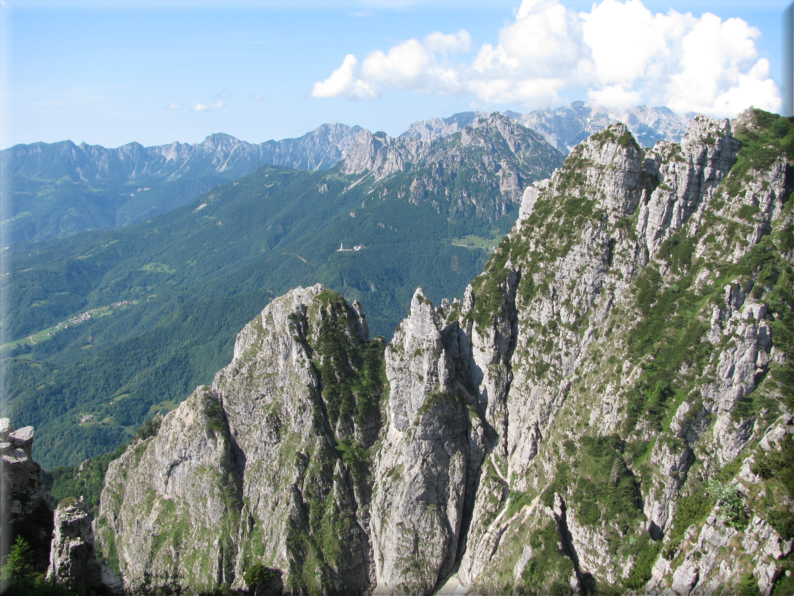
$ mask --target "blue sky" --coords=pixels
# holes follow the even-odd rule
[[[782,92],[782,16],[788,0],[660,2],[656,1],[488,0],[380,1],[123,2],[2,1],[1,149],[18,143],[72,141],[114,147],[134,141],[147,145],[200,141],[213,132],[224,132],[251,142],[299,136],[326,122],[353,124],[398,135],[413,121],[472,109],[528,111],[583,99],[621,107],[634,103],[667,104],[679,111],[696,110],[727,117],[748,102],[779,111]]]

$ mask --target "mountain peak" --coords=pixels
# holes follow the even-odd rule
[[[651,147],[660,140],[681,141],[692,115],[679,116],[667,107],[649,107],[644,105],[620,110],[612,110],[600,105],[577,101],[567,106],[563,106],[553,109],[541,109],[515,118],[524,125],[537,131],[559,150],[568,153],[577,144],[593,133],[616,121],[624,122],[640,144],[646,147]]]
[[[202,146],[215,148],[230,145],[235,146],[241,144],[248,144],[227,133],[213,133],[205,138],[202,144]]]

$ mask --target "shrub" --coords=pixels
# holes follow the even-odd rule
[[[281,576],[281,572],[279,570],[270,568],[265,566],[260,563],[255,563],[247,569],[244,575],[244,580],[249,589],[265,584]]]
[[[136,430],[136,437],[142,440],[144,440],[150,437],[157,435],[163,418],[159,415],[154,415],[156,416],[146,422]]]
[[[223,409],[220,403],[214,403],[206,409],[206,414],[209,419],[209,428],[217,432],[222,431],[225,425],[224,422],[224,414]]]
[[[724,520],[728,525],[738,530],[744,530],[749,522],[750,517],[745,507],[744,499],[736,487],[732,485],[724,485],[714,480],[710,480],[708,487],[709,493],[714,497],[721,506],[720,513],[720,518]]]
[[[757,580],[751,572],[747,572],[742,575],[738,587],[739,589],[738,594],[741,596],[760,596],[761,592],[758,587]]]
[[[654,543],[647,548],[640,552],[633,566],[625,583],[628,588],[635,590],[639,590],[651,579],[653,566],[661,549],[661,543]]]

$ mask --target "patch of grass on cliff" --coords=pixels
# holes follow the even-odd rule
[[[776,249],[771,237],[767,235],[737,264],[723,275],[723,279],[742,279],[749,280],[745,285],[753,298],[768,305],[767,324],[772,328],[772,345],[789,359],[794,355],[794,271]],[[773,418],[778,415],[780,409],[777,398],[770,398],[761,392],[755,391],[738,402],[732,413],[734,420],[746,419],[768,409],[766,419]],[[773,382],[788,408],[794,407],[794,368],[771,361],[767,370]],[[756,379],[757,385],[768,376],[765,370]],[[719,283],[720,288],[725,284]]]
[[[669,408],[673,407],[690,392],[690,387],[681,383],[678,372],[684,364],[694,369],[701,369],[707,363],[713,348],[711,344],[700,340],[708,328],[708,322],[699,316],[706,301],[691,289],[694,274],[700,263],[692,264],[696,240],[678,232],[662,244],[658,255],[669,263],[672,272],[679,276],[675,283],[662,289],[662,276],[654,266],[647,267],[635,282],[635,304],[642,317],[628,335],[629,352],[639,359],[651,356],[635,386],[628,393],[629,400],[627,416],[624,422],[624,432],[629,433],[641,418],[659,431]]]
[[[693,525],[702,523],[713,508],[716,501],[709,493],[705,482],[694,482],[688,483],[688,494],[679,498],[676,503],[676,510],[671,529],[668,535],[668,540],[662,554],[667,560],[673,560],[688,528]]]
[[[791,571],[792,567],[791,560],[787,561],[784,561],[779,564],[775,582],[771,594],[773,596],[790,596],[794,591],[794,573],[787,575],[786,571]]]
[[[209,428],[215,432],[221,432],[225,426],[223,406],[219,403],[213,403],[204,411],[209,420]]]
[[[593,208],[595,205],[595,201],[582,197],[567,197],[562,204],[562,208],[568,217],[574,218],[578,216],[590,217],[593,213]]]
[[[604,437],[594,437],[582,436],[575,469],[577,476],[573,482],[573,489],[570,502],[576,505],[576,516],[582,524],[594,526],[600,525],[605,521],[618,524],[625,533],[638,519],[643,519],[640,483],[625,463],[623,455],[625,445],[617,434]]]
[[[324,585],[334,574],[325,561],[325,556],[334,558],[339,553],[341,536],[352,536],[352,534],[329,534],[327,526],[335,526],[335,505],[333,498],[334,464],[337,456],[324,441],[315,444],[319,447],[309,454],[309,460],[303,481],[304,491],[296,494],[302,505],[291,515],[288,525],[286,545],[289,556],[289,589],[298,593],[306,593],[323,592]]]
[[[318,297],[322,302],[321,316],[323,320],[319,336],[313,348],[323,383],[323,394],[330,423],[333,428],[339,419],[345,417],[359,426],[371,423],[379,416],[379,404],[385,387],[385,374],[384,345],[378,339],[365,342],[359,339],[351,327],[356,316],[341,296],[325,289]]]
[[[625,586],[632,590],[639,590],[643,588],[651,578],[653,566],[657,559],[662,546],[662,543],[648,543],[639,553],[630,571],[629,576],[625,581]]]
[[[767,452],[760,449],[756,451],[755,462],[752,466],[752,471],[763,479],[765,496],[761,499],[760,508],[769,523],[784,539],[789,540],[794,537],[794,515],[785,504],[794,500],[794,443],[786,437],[782,441],[782,449],[778,450],[774,449]]]
[[[566,463],[561,463],[556,470],[556,474],[553,480],[541,494],[541,501],[545,506],[550,508],[554,506],[554,493],[566,494],[571,482],[571,471],[570,466]]]
[[[789,363],[794,351],[794,270],[778,256],[776,262],[777,278],[773,287],[764,295],[773,318],[770,324],[772,329],[773,345],[779,350],[785,353]],[[794,408],[794,368],[785,364],[779,365],[773,362],[770,366],[772,379],[777,383],[779,391],[784,397],[786,405],[790,409]]]
[[[349,468],[357,486],[363,486],[367,481],[369,477],[370,467],[372,462],[370,452],[362,446],[354,441],[350,440],[339,440],[336,449],[342,460]]]
[[[740,126],[735,127],[734,136],[743,143],[736,161],[725,183],[727,192],[731,197],[735,197],[742,191],[744,186],[751,178],[751,170],[765,170],[782,154],[790,160],[794,159],[794,118],[780,116],[754,108],[752,117],[754,121],[750,127]]]
[[[473,284],[473,289],[475,297],[475,304],[473,310],[468,316],[473,319],[479,332],[482,333],[493,325],[495,319],[504,315],[504,310],[506,299],[503,286],[509,274],[505,266],[510,257],[511,241],[507,235],[500,243],[497,249],[487,262],[484,272],[476,278]]]
[[[562,551],[558,527],[550,520],[542,528],[531,535],[528,545],[532,548],[533,556],[524,567],[516,587],[516,593],[566,595],[570,593],[569,579],[573,574],[575,570],[572,560]]]
[[[530,505],[534,496],[532,492],[526,492],[510,491],[509,496],[510,502],[507,511],[505,515],[505,519],[510,519],[519,512],[526,506]]]
[[[667,261],[671,272],[676,278],[674,284],[663,289],[661,274],[651,265],[635,281],[635,304],[643,318],[629,334],[629,351],[639,359],[647,357],[643,372],[634,388],[628,392],[629,401],[624,430],[629,433],[642,418],[659,431],[680,402],[688,396],[694,387],[679,372],[683,366],[690,369],[689,379],[700,375],[715,347],[701,338],[709,327],[707,307],[711,304],[724,306],[722,296],[726,284],[742,280],[744,285],[755,283],[752,292],[753,298],[768,300],[774,345],[789,355],[794,347],[794,322],[791,266],[781,259],[769,233],[736,264],[725,261],[708,264],[694,257],[694,250],[700,240],[706,237],[719,218],[707,211],[704,226],[690,239],[681,229],[663,243],[658,256]],[[756,110],[754,114],[756,130],[739,127],[736,135],[743,143],[739,160],[724,183],[729,195],[735,196],[746,182],[745,177],[751,169],[761,170],[770,166],[779,154],[792,156],[794,121]],[[771,364],[769,368],[783,395],[794,405],[794,374],[790,369]],[[736,407],[734,418],[746,418],[765,408],[775,409],[776,405],[753,394]],[[698,294],[691,287],[693,279],[705,265],[717,274],[713,284]],[[736,240],[740,227],[734,222],[723,232],[729,244]],[[756,209],[750,207],[738,210],[741,217],[750,217]]]

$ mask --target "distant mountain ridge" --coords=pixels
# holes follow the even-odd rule
[[[592,134],[618,122],[624,123],[642,146],[649,147],[662,140],[677,142],[681,141],[693,114],[678,115],[666,107],[637,106],[623,110],[611,110],[602,106],[578,101],[568,106],[563,106],[553,109],[541,109],[525,114],[509,111],[503,112],[506,116],[539,133],[550,143],[565,154],[569,153],[573,147]],[[403,135],[427,141],[454,134],[479,119],[488,117],[492,112],[483,111],[475,112],[461,112],[448,118],[437,118],[413,123]]]
[[[526,126],[534,129],[544,136],[552,145],[567,154],[575,146],[592,134],[599,131],[616,122],[624,123],[640,144],[646,147],[653,147],[658,141],[665,140],[676,142],[681,141],[694,114],[679,115],[666,107],[637,106],[623,110],[610,110],[602,106],[579,101],[553,110],[544,109],[521,115],[513,113],[507,114]]]
[[[200,144],[177,143],[147,148],[136,142],[112,149],[69,141],[14,146],[0,152],[5,175],[10,181],[9,196],[5,198],[11,216],[1,223],[6,227],[6,241],[12,243],[61,237],[88,230],[126,226],[189,203],[216,186],[247,175],[264,165],[277,165],[306,170],[326,170],[344,157],[361,128],[339,124],[325,124],[299,138],[252,144],[221,133],[210,135]]]
[[[407,163],[420,161],[431,149],[433,142],[463,131],[467,126],[480,127],[498,112],[480,112],[470,111],[413,123],[405,133],[395,138],[342,124],[325,124],[300,137],[253,144],[223,133],[216,133],[197,144],[175,142],[167,145],[147,147],[135,142],[113,149],[69,141],[17,145],[0,152],[5,174],[11,182],[9,196],[5,198],[10,214],[1,223],[6,227],[6,243],[62,237],[89,230],[128,226],[188,203],[220,184],[246,176],[265,164],[308,170],[326,170],[345,158],[351,150],[358,153],[354,160],[362,161],[361,147],[355,149],[361,135],[390,146],[377,151],[389,151],[391,174]],[[563,154],[591,134],[619,121],[624,122],[642,145],[651,146],[659,140],[680,141],[691,115],[679,116],[668,109],[641,106],[620,112],[575,101],[571,106],[522,114],[507,111],[505,116],[535,131]]]
[[[97,145],[68,141],[19,145],[0,151],[8,175],[28,179],[59,180],[65,176],[75,181],[145,181],[149,177],[173,180],[218,175],[231,179],[246,175],[261,165],[279,165],[298,169],[327,170],[346,156],[362,128],[334,123],[323,125],[300,137],[253,144],[224,133],[210,134],[203,142],[194,144],[176,142],[164,145],[146,147],[136,142],[110,149]],[[692,116],[676,114],[666,107],[639,106],[619,111],[579,101],[559,108],[538,110],[525,114],[507,111],[505,115],[538,132],[558,149],[566,153],[581,140],[615,122],[622,121],[643,145],[650,146],[660,140],[680,141]],[[399,138],[407,137],[426,142],[452,135],[494,113],[486,111],[458,113],[446,118],[435,118],[413,123]]]
[[[343,158],[361,128],[335,123],[325,124],[300,137],[253,144],[223,133],[210,134],[203,142],[194,144],[176,142],[165,145],[146,147],[136,142],[110,149],[98,145],[76,144],[71,141],[17,145],[1,152],[8,174],[17,177],[57,180],[65,176],[75,181],[100,181],[111,182],[146,181],[150,179],[192,179],[203,176],[220,175],[228,179],[238,178],[265,164],[310,170],[321,170],[329,168]]]

